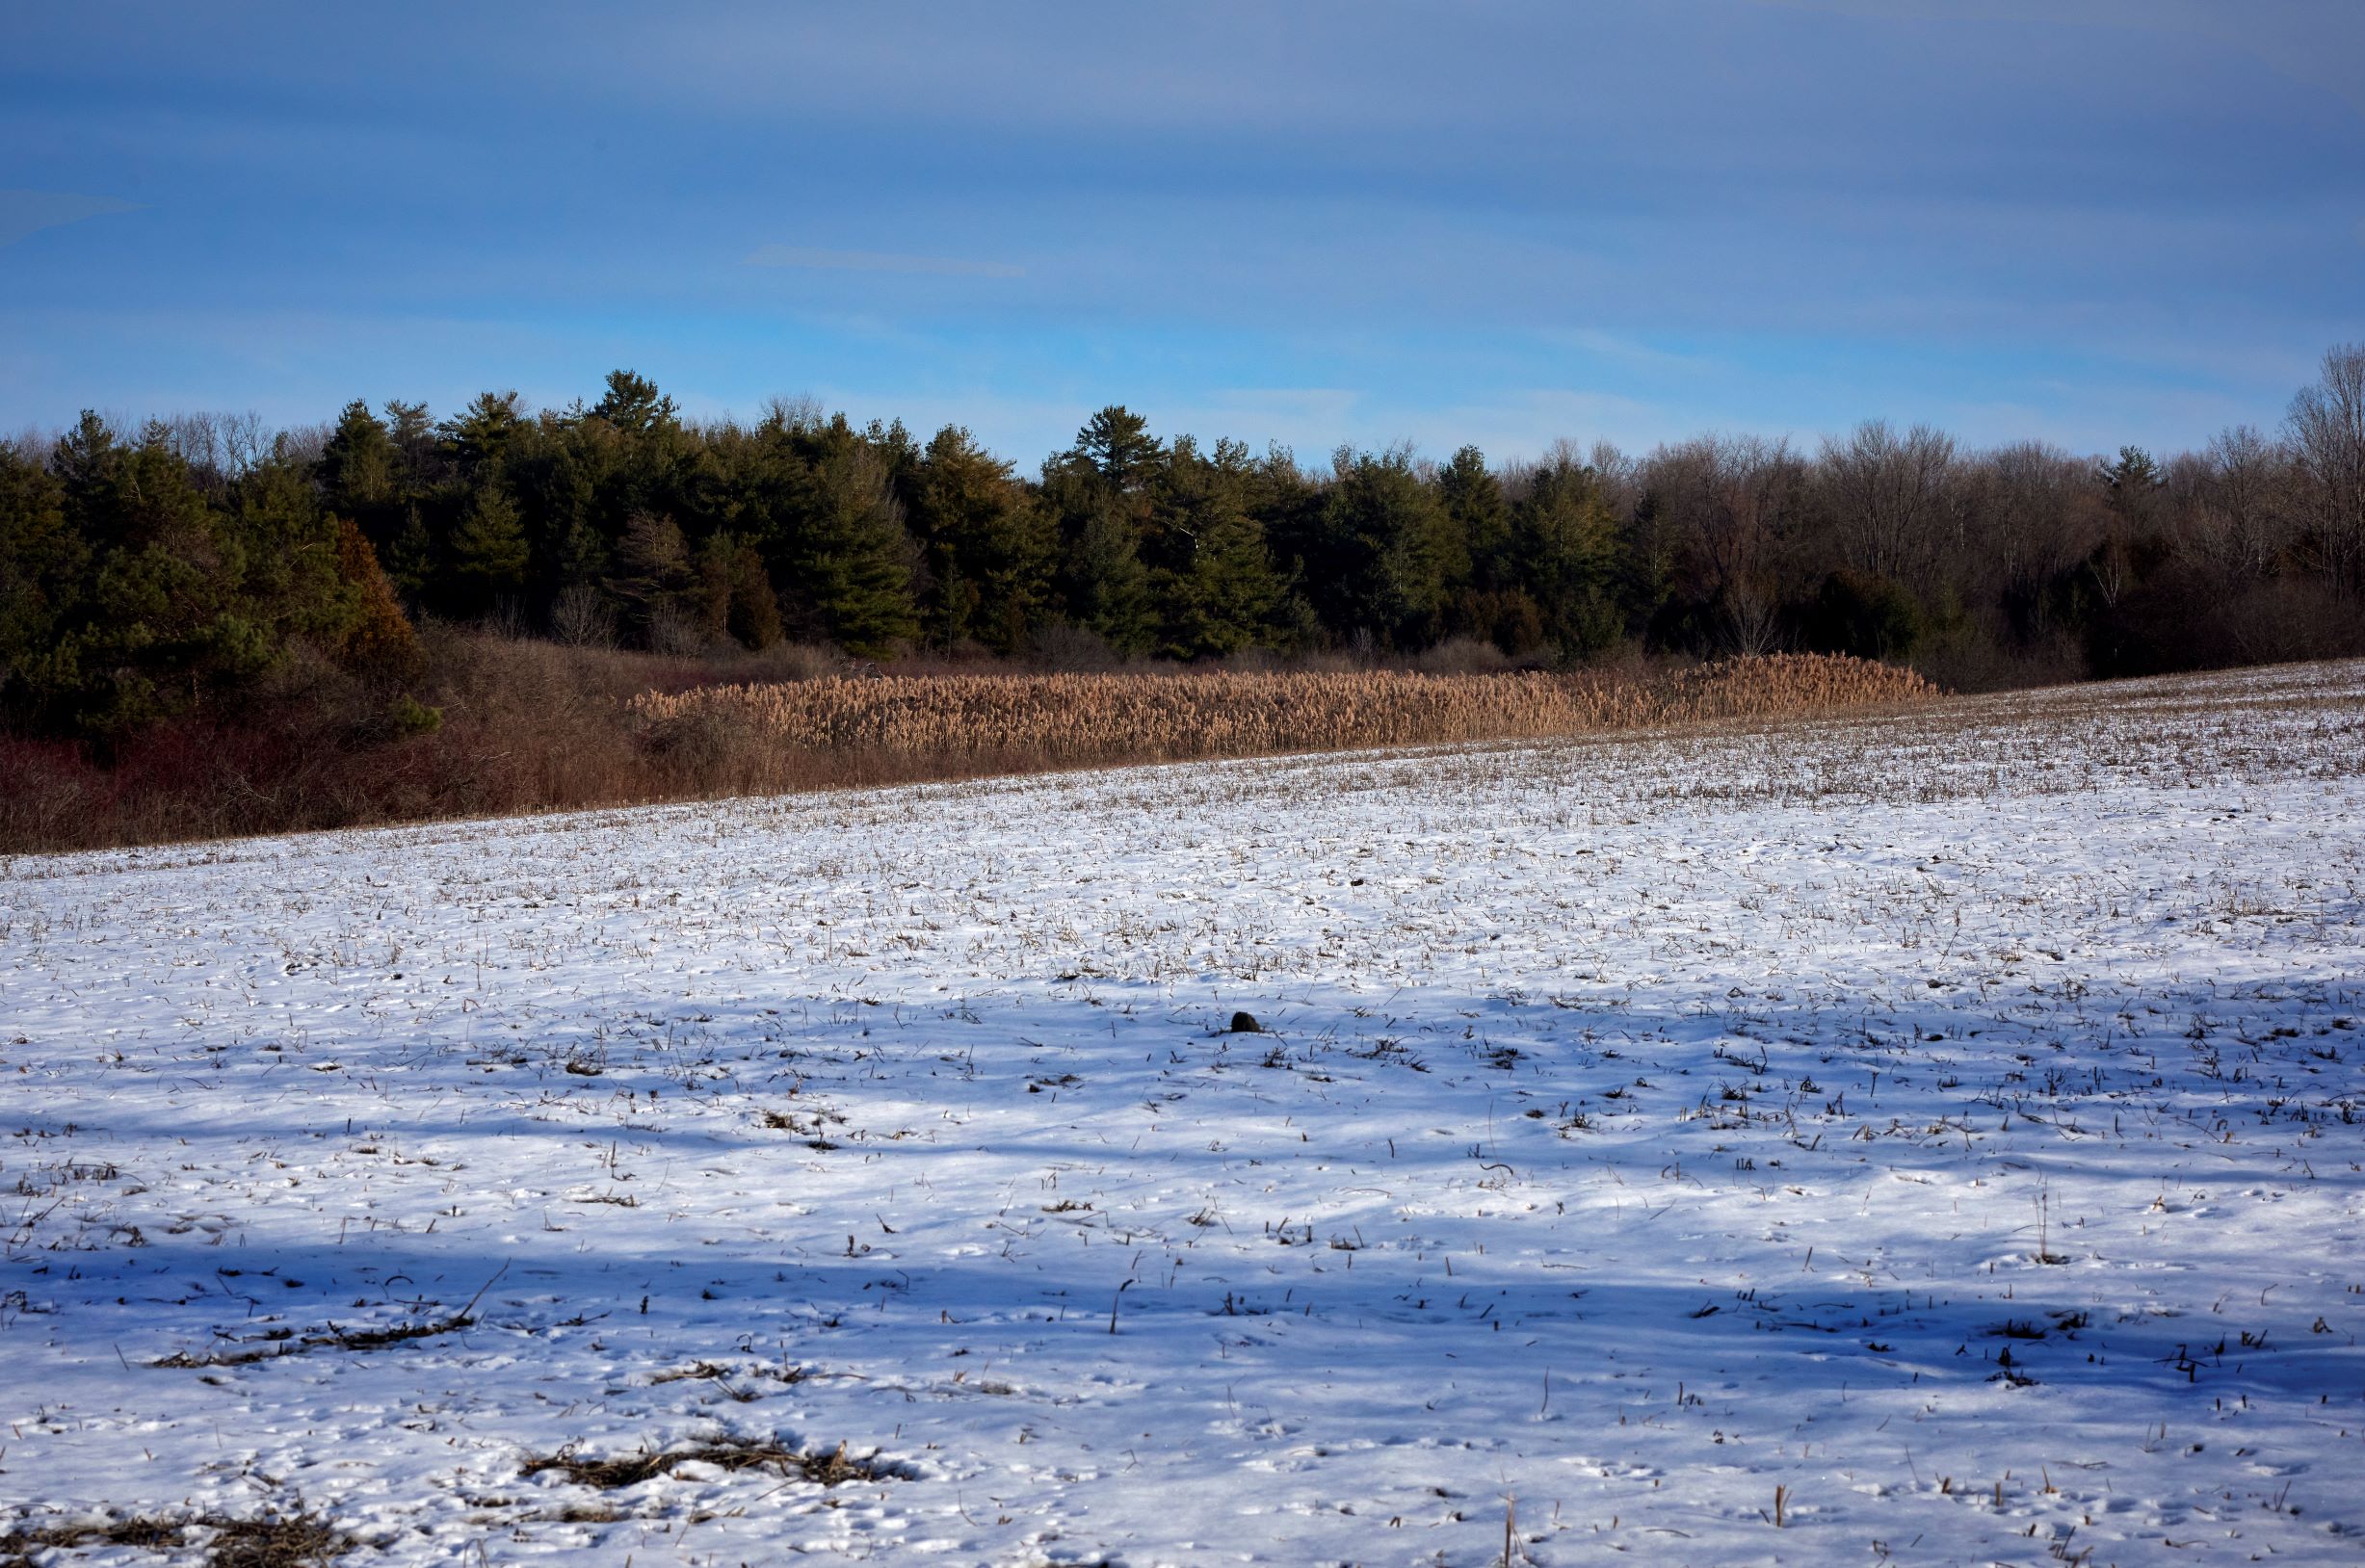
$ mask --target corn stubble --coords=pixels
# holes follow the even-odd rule
[[[1853,658],[1817,655],[1748,656],[1641,680],[1591,673],[1426,674],[1401,671],[888,676],[717,687],[636,695],[628,705],[645,745],[757,789],[841,772],[846,782],[928,771],[971,772],[1269,755],[1303,751],[1548,738],[1729,719],[1774,719],[1931,701],[1939,690],[1913,671]]]

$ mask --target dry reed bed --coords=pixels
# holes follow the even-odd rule
[[[1060,767],[1362,747],[1555,737],[1737,718],[1777,718],[1929,701],[1939,691],[1914,671],[1856,659],[1813,654],[1747,657],[1648,678],[1534,673],[1434,675],[1403,671],[835,677],[798,683],[727,686],[637,695],[628,705],[646,742],[660,751],[734,757],[744,766],[756,755],[828,755]]]
[[[1923,702],[1936,690],[1912,672],[1843,658],[1775,655],[1661,674],[1182,673],[897,676],[627,692],[620,682],[681,675],[535,643],[461,638],[444,650],[443,677],[429,693],[446,715],[440,731],[384,743],[355,745],[350,715],[302,705],[159,727],[104,768],[75,747],[0,737],[0,855],[450,818],[950,779],[1045,770],[1363,747],[1549,738],[1733,718],[1776,718]]]

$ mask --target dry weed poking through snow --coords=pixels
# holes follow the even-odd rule
[[[1468,748],[1226,763],[13,861],[0,873],[0,1536],[30,1559],[149,1563],[267,1534],[291,1519],[348,1562],[750,1563],[804,1555],[977,1562],[2035,1562],[2355,1561],[2365,1535],[2365,666],[2347,665],[2021,694],[1907,713]]]

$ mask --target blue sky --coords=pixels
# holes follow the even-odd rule
[[[1814,435],[1870,415],[1937,422],[1979,443],[2037,434],[2084,450],[2195,444],[2236,420],[2272,425],[2326,347],[2365,333],[2365,5],[2350,0],[1567,0],[1555,4],[962,5],[14,6],[0,13],[0,429],[61,425],[86,405],[130,416],[203,406],[319,421],[350,398],[423,398],[446,411],[480,389],[515,387],[539,406],[593,396],[607,369],[635,367],[697,413],[750,412],[777,393],[930,428],[954,419],[1029,468],[1104,402],[1128,402],[1162,431],[1281,440],[1311,458],[1342,441],[1534,455],[1558,436],[1644,446],[1710,429]]]

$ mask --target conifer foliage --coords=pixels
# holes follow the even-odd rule
[[[2277,433],[2233,430],[2197,454],[2080,459],[2036,441],[1971,453],[1938,431],[1870,422],[1811,451],[1752,437],[1709,436],[1639,456],[1558,445],[1539,461],[1498,463],[1473,446],[1433,463],[1409,448],[1342,449],[1317,469],[1284,450],[1157,431],[1144,414],[1116,404],[1090,414],[1069,445],[1024,474],[955,425],[929,436],[781,402],[754,420],[691,421],[650,379],[618,369],[591,403],[535,411],[514,391],[486,391],[439,421],[422,403],[352,401],[319,431],[224,441],[223,422],[194,415],[124,430],[88,412],[52,440],[0,445],[0,728],[109,743],[157,720],[228,702],[309,653],[382,693],[422,680],[421,618],[490,623],[524,636],[693,655],[796,640],[879,660],[907,653],[1079,668],[1138,657],[1192,661],[1339,651],[1409,660],[1447,642],[1483,666],[1570,666],[1625,649],[1708,658],[1794,648],[1910,661],[1958,686],[2365,651],[2365,345],[2333,350]]]

